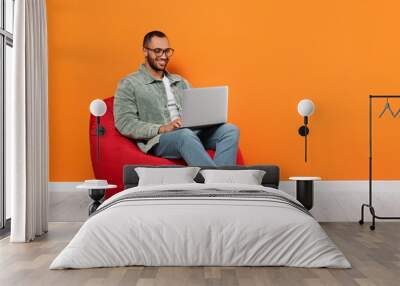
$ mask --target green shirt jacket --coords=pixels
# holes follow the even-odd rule
[[[142,151],[146,153],[155,145],[159,142],[160,134],[158,133],[160,126],[170,123],[171,119],[167,104],[167,97],[165,88],[162,80],[154,78],[147,70],[143,64],[140,64],[139,70],[128,75],[119,82],[114,99],[114,116],[115,126],[122,135],[136,140],[138,146]],[[191,88],[189,82],[181,76],[165,71],[164,75],[169,79],[172,91],[174,95],[178,111],[182,117],[183,89]]]

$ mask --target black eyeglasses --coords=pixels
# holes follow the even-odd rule
[[[157,48],[153,49],[145,47],[144,48],[151,51],[155,53],[156,56],[160,57],[165,53],[166,56],[169,57],[173,55],[174,51],[174,49],[170,48],[165,49]]]

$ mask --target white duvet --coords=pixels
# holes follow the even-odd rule
[[[108,267],[134,265],[159,266],[279,266],[350,268],[350,264],[313,217],[289,205],[260,199],[232,198],[159,198],[135,201],[125,201],[113,204],[117,199],[135,192],[174,190],[201,190],[205,188],[216,188],[227,191],[248,189],[274,192],[296,201],[293,197],[278,190],[261,186],[230,184],[177,184],[172,185],[137,187],[128,189],[106,200],[99,208],[103,210],[88,219],[72,240],[50,265],[50,269]]]

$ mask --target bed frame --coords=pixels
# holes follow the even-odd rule
[[[280,175],[279,167],[275,165],[260,165],[246,166],[242,166],[236,165],[238,166],[209,167],[199,167],[202,169],[208,169],[231,170],[244,170],[251,169],[262,170],[267,171],[262,180],[262,185],[266,187],[279,188],[279,173]],[[152,168],[156,167],[161,168],[174,168],[187,167],[180,165],[166,165],[160,166],[138,165],[124,165],[123,177],[124,189],[135,187],[138,185],[139,178],[134,168],[141,167],[147,167]],[[200,173],[193,179],[198,183],[204,183],[204,179]]]

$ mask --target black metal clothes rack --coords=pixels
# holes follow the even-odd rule
[[[373,178],[372,161],[372,154],[373,156],[372,147],[372,120],[372,110],[373,100],[376,99],[400,98],[400,95],[370,95],[369,98],[369,204],[364,203],[361,207],[361,219],[358,221],[361,226],[364,222],[364,207],[368,207],[372,216],[372,225],[370,225],[370,230],[375,230],[375,219],[388,220],[396,219],[400,219],[400,217],[388,217],[380,216],[376,215],[372,200],[372,192],[373,188],[372,183]]]

